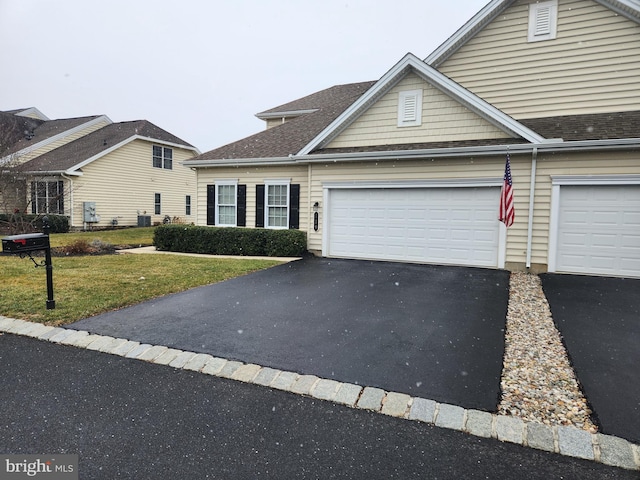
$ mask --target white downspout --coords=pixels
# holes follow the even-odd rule
[[[67,176],[63,173],[60,175],[69,182],[70,202],[70,227],[74,227],[74,208],[73,187],[73,180],[71,177]]]
[[[530,190],[529,207],[528,218],[527,242],[526,257],[526,267],[528,270],[531,266],[532,248],[533,224],[534,205],[535,193],[535,187],[536,183],[535,179],[537,167],[537,147],[534,147],[532,151],[532,162],[531,169]]]

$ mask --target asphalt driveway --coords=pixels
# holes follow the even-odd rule
[[[468,408],[495,411],[499,400],[509,276],[507,271],[472,268],[329,259],[310,257],[223,282],[156,299],[139,305],[76,322],[71,328],[198,352],[260,365],[406,393]]]
[[[576,373],[603,433],[619,436],[640,444],[640,279],[632,279],[551,274],[541,274],[543,288],[548,300],[553,318],[562,335]]]

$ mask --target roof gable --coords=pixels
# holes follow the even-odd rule
[[[64,172],[68,174],[73,174],[86,165],[121,147],[126,144],[137,139],[141,139],[170,146],[187,149],[199,153],[195,147],[146,120],[113,123],[24,163],[20,168],[22,171],[35,172]]]
[[[324,147],[329,149],[389,145],[477,140],[491,140],[514,137],[457,101],[441,90],[435,87],[414,72],[409,72],[406,76],[358,117],[335,138]],[[415,120],[408,125],[401,119],[407,105],[417,111]],[[416,106],[412,105],[414,99],[420,103]],[[409,97],[409,103],[404,99]]]
[[[51,147],[53,143],[75,134],[88,127],[104,122],[111,123],[110,119],[103,115],[45,121],[17,115],[4,114],[0,116],[0,129],[10,128],[14,129],[13,142],[0,152],[5,156],[23,157],[39,149],[47,146]],[[21,130],[15,130],[17,124]]]
[[[424,60],[428,64],[437,68],[447,59],[504,11],[513,4],[517,0],[492,0]],[[631,20],[640,23],[640,3],[636,0],[594,0],[594,1]]]
[[[395,86],[410,73],[414,73],[435,88],[445,93],[446,95],[506,133],[510,136],[521,137],[530,142],[544,142],[544,138],[494,107],[447,77],[423,62],[410,52],[393,67],[370,89],[298,152],[298,155],[306,155],[317,149],[326,147],[359,117],[375,103],[383,97]]]

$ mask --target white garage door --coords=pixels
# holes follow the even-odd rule
[[[473,188],[388,188],[332,189],[329,194],[327,250],[329,256],[369,259],[396,260],[493,267],[498,266],[499,224],[497,219],[499,198],[499,188],[483,187]]]
[[[580,273],[640,277],[640,184],[627,186],[561,186],[560,193],[556,271],[561,272]]]

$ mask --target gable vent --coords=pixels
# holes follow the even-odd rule
[[[551,31],[551,7],[547,6],[547,7],[537,9],[535,21],[535,28],[534,35],[548,35]]]
[[[533,3],[529,5],[529,18],[528,41],[533,42],[548,40],[556,38],[557,22],[557,0],[544,1],[546,2]]]
[[[421,125],[422,107],[422,90],[413,90],[411,91],[403,91],[399,93],[398,110],[398,127],[407,126],[417,126]]]

